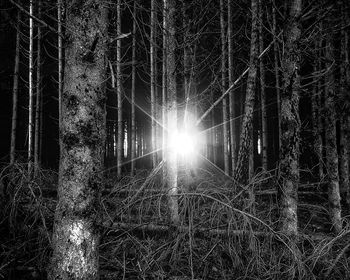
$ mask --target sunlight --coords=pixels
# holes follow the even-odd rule
[[[175,131],[171,136],[169,145],[169,149],[176,153],[180,156],[184,157],[188,157],[192,158],[196,154],[196,150],[198,147],[198,143],[197,138],[195,133],[191,133],[188,131],[185,130],[181,131]]]

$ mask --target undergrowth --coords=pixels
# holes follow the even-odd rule
[[[258,173],[247,187],[235,187],[229,178],[200,169],[193,173],[180,168],[178,200],[181,224],[176,227],[170,225],[167,208],[167,192],[162,182],[162,172],[160,168],[154,172],[139,171],[134,175],[118,179],[111,173],[107,175],[105,188],[102,192],[100,208],[102,214],[99,223],[101,229],[100,257],[101,279],[350,279],[349,254],[350,230],[346,223],[340,235],[333,237],[328,228],[322,225],[327,224],[327,206],[322,198],[314,203],[301,194],[299,205],[300,234],[298,238],[287,237],[278,231],[278,209],[277,198],[274,192],[275,184],[275,175],[270,173]],[[2,167],[0,175],[0,188],[1,200],[0,223],[1,248],[0,278],[13,279],[46,279],[45,271],[51,254],[51,237],[56,201],[57,174],[49,170],[40,169],[34,178],[29,178],[25,163]]]

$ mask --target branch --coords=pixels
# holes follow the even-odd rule
[[[57,33],[57,30],[49,25],[47,23],[31,14],[24,8],[12,0],[9,1],[13,4],[19,9],[33,19],[49,29],[54,32]]]

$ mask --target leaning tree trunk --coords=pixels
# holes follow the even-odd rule
[[[132,67],[131,98],[131,160],[131,175],[133,175],[135,171],[136,146],[136,124],[135,119],[136,121],[135,108],[135,93],[136,71],[136,0],[134,0],[133,13],[133,29],[132,50]]]
[[[38,26],[37,37],[37,61],[36,84],[36,90],[35,113],[35,121],[34,144],[34,173],[36,177],[37,175],[40,164],[40,157],[39,159],[40,151],[40,141],[39,137],[41,136],[40,133],[40,122],[41,100],[41,28],[42,27]],[[38,3],[38,17],[41,18],[41,0],[39,0]]]
[[[61,154],[59,171],[58,202],[55,213],[53,237],[53,252],[48,279],[99,279],[99,260],[98,256],[99,238],[99,230],[97,225],[99,221],[98,210],[100,192],[103,182],[103,167],[105,132],[105,80],[107,28],[107,12],[106,5],[102,1],[92,0],[87,2],[82,1],[74,2],[67,6],[67,38],[68,38],[65,55],[66,59],[64,75],[64,88],[62,98],[62,122],[60,128],[60,136]]]
[[[123,126],[122,101],[122,97],[121,78],[122,80],[121,71],[121,40],[117,40],[117,56],[116,61],[117,59],[116,72],[116,79],[117,101],[117,117],[118,121],[117,134],[117,176],[121,178],[122,168],[123,146],[123,133],[124,135]],[[121,0],[117,0],[117,36],[121,35]]]
[[[246,98],[245,102],[244,115],[241,128],[239,150],[235,172],[234,172],[233,176],[235,180],[241,183],[247,183],[248,177],[248,169],[249,155],[252,149],[252,140],[253,112],[255,100],[256,77],[257,75],[258,49],[258,28],[257,23],[258,9],[257,0],[251,0],[252,20],[251,34],[250,51],[250,59],[248,76],[247,81]]]
[[[15,62],[14,69],[13,87],[12,114],[11,135],[10,156],[10,162],[11,166],[14,163],[15,159],[16,137],[17,123],[17,115],[18,89],[19,73],[20,51],[20,29],[21,15],[18,11],[16,38]]]
[[[300,71],[300,55],[299,42],[301,34],[300,23],[302,0],[291,0],[289,3],[289,13],[286,30],[284,32],[284,48],[282,62],[283,82],[283,86],[281,94],[281,138],[280,161],[280,182],[278,191],[280,199],[280,214],[281,230],[285,233],[292,236],[296,236],[298,232],[297,207],[297,193],[299,181],[299,156],[300,134],[299,102],[300,82],[299,69]]]
[[[220,15],[221,37],[221,89],[223,94],[226,90],[226,39],[225,28],[224,9],[224,5],[223,0],[220,0]],[[228,124],[227,103],[227,99],[225,96],[223,99],[222,115],[223,117],[223,133],[224,143],[223,147],[224,157],[224,170],[226,174],[229,174],[229,152],[228,148],[229,138]]]
[[[335,87],[335,80],[334,73],[335,69],[334,64],[334,44],[332,36],[330,32],[331,25],[327,23],[326,46],[325,53],[327,74],[326,72],[325,101],[325,126],[326,158],[326,163],[328,174],[327,173],[328,193],[330,218],[332,223],[334,232],[338,233],[342,230],[341,215],[340,195],[339,186],[338,154],[337,150],[336,119],[335,98],[336,96]]]
[[[262,162],[262,169],[266,172],[268,169],[268,165],[267,148],[268,142],[267,144],[268,139],[267,130],[267,113],[266,108],[265,75],[265,69],[264,60],[262,56],[259,61],[260,83],[261,89],[260,94],[261,98],[260,103],[261,101],[261,130]],[[263,52],[264,48],[263,27],[263,11],[262,0],[259,0],[259,53]]]
[[[167,9],[165,10],[166,14],[167,38],[167,54],[166,58],[167,64],[167,83],[168,87],[167,118],[167,142],[171,144],[172,138],[172,133],[177,131],[177,108],[176,75],[175,52],[175,43],[176,45],[175,36],[175,0],[165,0]],[[168,199],[171,221],[176,226],[179,222],[178,203],[178,199],[177,195],[178,193],[177,170],[177,154],[174,149],[168,148],[166,157],[167,167],[167,177]]]
[[[31,176],[33,169],[32,171],[33,165],[33,130],[34,126],[33,117],[33,97],[34,93],[33,80],[34,70],[33,47],[34,41],[33,30],[34,32],[33,20],[32,15],[33,17],[33,0],[30,0],[29,15],[30,13],[29,24],[29,78],[28,82],[29,90],[29,98],[28,115],[29,113],[28,120],[28,172],[29,176]]]

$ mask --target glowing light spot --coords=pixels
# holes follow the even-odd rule
[[[169,144],[169,148],[174,152],[181,156],[187,157],[191,157],[194,156],[197,150],[198,141],[197,140],[196,134],[193,134],[188,131],[176,131],[178,132],[174,132],[171,136],[171,140]]]

